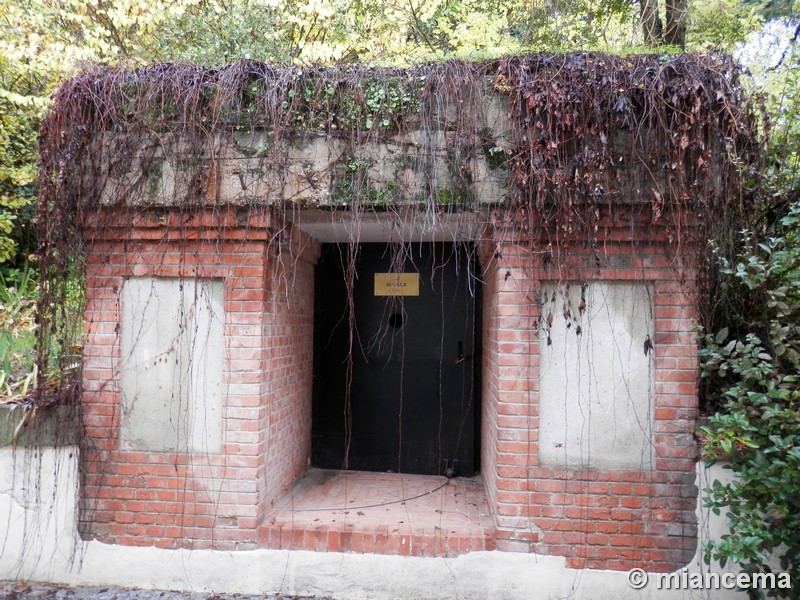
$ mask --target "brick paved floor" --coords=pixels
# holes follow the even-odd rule
[[[494,549],[494,528],[480,477],[447,479],[443,477],[432,476],[311,469],[286,495],[279,499],[274,508],[266,517],[260,531],[260,541],[264,547],[280,549],[297,549],[424,556],[452,556],[478,550]]]

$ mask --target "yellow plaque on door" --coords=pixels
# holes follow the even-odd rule
[[[374,273],[374,296],[419,296],[419,273]]]

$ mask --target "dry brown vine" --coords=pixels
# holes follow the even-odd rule
[[[412,167],[428,182],[423,192],[408,198],[395,191],[377,199],[366,168],[356,161],[330,169],[330,189],[342,191],[347,200],[333,198],[332,207],[355,213],[412,204],[419,211],[476,212],[487,204],[470,194],[470,173],[463,166],[475,152],[484,152],[494,167],[507,174],[508,193],[494,203],[493,220],[515,227],[534,244],[560,256],[568,242],[596,250],[604,227],[623,225],[646,233],[646,227],[666,228],[676,241],[701,241],[737,230],[752,212],[761,158],[758,105],[744,93],[741,69],[727,56],[616,56],[582,53],[531,55],[481,63],[455,61],[398,69],[278,67],[246,60],[218,69],[186,64],[165,64],[131,70],[105,67],[90,69],[61,86],[41,130],[38,233],[42,283],[39,360],[42,371],[52,366],[49,338],[55,334],[66,347],[80,335],[73,315],[65,314],[69,285],[81,272],[82,248],[101,232],[103,222],[88,219],[105,209],[149,211],[145,174],[170,151],[192,167],[182,192],[170,201],[170,210],[186,213],[221,206],[226,199],[208,193],[209,166],[237,132],[268,132],[269,142],[257,155],[264,168],[281,175],[289,166],[286,147],[312,138],[339,139],[353,158],[366,144],[413,131],[423,132]],[[494,139],[481,110],[490,94],[503,98],[511,136],[509,141]],[[453,176],[450,192],[443,194],[436,182],[437,134],[444,131],[451,135],[446,167]],[[240,210],[262,210],[269,204],[288,213],[298,207],[276,199],[277,188],[241,202]],[[125,185],[108,186],[130,171],[132,163],[142,170]],[[70,356],[59,356],[61,370]]]

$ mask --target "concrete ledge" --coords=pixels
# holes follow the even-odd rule
[[[476,600],[573,598],[597,600],[681,598],[740,598],[734,590],[695,592],[684,590],[656,590],[654,584],[637,591],[628,585],[626,572],[568,568],[563,557],[489,551],[474,552],[451,558],[426,558],[353,553],[276,550],[226,551],[198,550],[168,550],[151,547],[130,547],[83,541],[77,536],[75,519],[78,484],[77,450],[73,447],[16,450],[0,447],[0,474],[14,474],[10,477],[0,477],[0,519],[7,531],[0,536],[0,579],[27,579],[78,585],[109,585],[186,591],[267,594],[327,595],[337,600],[455,599]],[[702,532],[714,531],[719,526],[709,522],[710,514],[699,507]],[[687,566],[689,572],[708,572],[698,553]],[[26,489],[36,475],[36,501],[24,502]],[[701,487],[717,475],[699,471]]]
[[[31,446],[42,447],[75,445],[79,438],[78,434],[80,426],[78,407],[64,406],[52,406],[34,411],[30,411],[19,405],[0,405],[0,448],[11,446],[19,446],[26,447]]]

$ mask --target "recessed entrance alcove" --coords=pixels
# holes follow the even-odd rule
[[[310,470],[266,513],[259,539],[269,547],[443,556],[494,548],[494,529],[480,472],[481,281],[474,237],[479,232],[474,217],[449,215],[425,224],[390,213],[372,213],[356,219],[340,219],[333,225],[327,212],[306,211],[298,213],[295,224],[321,243],[314,284],[314,356]]]

